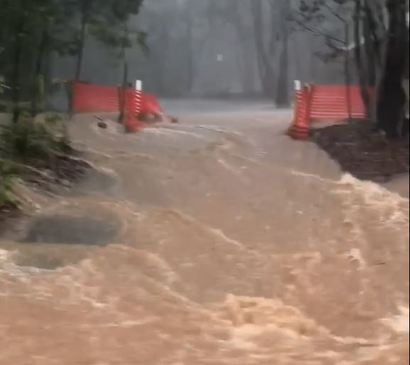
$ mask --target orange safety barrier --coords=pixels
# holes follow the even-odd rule
[[[313,123],[326,121],[331,122],[342,122],[352,118],[355,119],[367,119],[367,112],[362,98],[361,91],[359,86],[327,85],[316,85],[308,86],[296,87],[296,94],[294,119],[288,133],[292,138],[300,140],[308,138],[310,129]]]
[[[292,138],[301,140],[309,137],[309,130],[310,130],[308,113],[309,115],[309,91],[307,87],[303,87],[302,89],[296,90],[295,101],[295,107],[294,120],[291,127],[288,132],[288,133]]]
[[[141,112],[146,114],[161,115],[162,113],[162,109],[159,103],[157,98],[153,95],[145,93],[142,94],[141,103]]]
[[[119,102],[120,88],[110,86],[106,86],[74,82],[72,86],[73,100],[73,111],[76,113],[82,113],[103,112],[112,113],[119,112],[120,107]]]
[[[353,118],[356,119],[365,119],[367,115],[365,106],[361,94],[360,86],[319,85],[312,85],[310,88],[310,119],[314,121],[341,121]]]
[[[145,127],[145,124],[138,119],[141,112],[141,98],[142,92],[138,90],[129,90],[127,93],[127,113],[125,121],[125,125],[128,132],[134,133],[139,131]]]
[[[75,82],[72,87],[73,93],[73,111],[76,113],[91,113],[95,112],[118,113],[120,109],[119,100],[119,96],[121,92],[121,88],[112,86],[107,86]],[[158,115],[162,115],[162,110],[156,97],[153,95],[140,92],[139,98],[140,106],[139,113]],[[131,99],[131,95],[135,95],[135,90],[131,88],[127,89],[126,107],[128,108],[127,104]]]

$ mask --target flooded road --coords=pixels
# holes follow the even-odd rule
[[[76,146],[83,150],[99,170],[61,198],[33,197],[38,210],[15,235],[3,240],[0,251],[0,365],[380,365],[408,363],[408,238],[408,200],[375,184],[359,181],[348,175],[341,174],[337,166],[312,144],[293,142],[283,135],[292,113],[285,111],[275,111],[266,103],[243,104],[193,101],[164,103],[170,113],[179,116],[180,124],[157,126],[137,135],[124,135],[113,122],[101,130],[92,117],[80,116],[69,129]]]

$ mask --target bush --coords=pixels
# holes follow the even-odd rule
[[[46,161],[56,155],[68,152],[69,145],[60,116],[54,115],[48,115],[41,121],[36,121],[31,118],[28,113],[23,113],[17,123],[12,123],[4,126],[0,134],[0,155],[6,159],[28,162],[42,161]]]
[[[15,173],[15,169],[12,164],[6,161],[0,161],[0,207],[7,205],[11,205],[16,206],[16,200],[13,193],[13,189],[14,181],[16,177]]]
[[[20,117],[17,123],[10,122],[4,125],[0,126],[0,208],[10,206],[16,206],[17,202],[12,191],[15,180],[17,176],[43,175],[42,169],[56,170],[58,167],[56,161],[63,155],[71,151],[65,131],[64,124],[59,116],[54,114],[47,115],[34,119],[27,112],[23,112]]]

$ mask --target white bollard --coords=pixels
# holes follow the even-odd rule
[[[136,80],[135,85],[135,90],[138,91],[142,91],[142,89],[143,85],[141,80]]]
[[[295,80],[294,83],[294,87],[296,91],[298,91],[302,90],[302,84],[300,80]]]
[[[135,90],[136,104],[136,108],[135,112],[137,117],[140,115],[142,107],[142,90],[143,84],[141,80],[136,80],[135,85]]]

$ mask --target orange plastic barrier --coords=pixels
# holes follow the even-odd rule
[[[351,118],[358,119],[365,119],[367,115],[365,105],[364,105],[359,86],[348,86],[350,87],[335,85],[311,85],[309,99],[310,107],[310,119],[314,121],[319,121],[323,120],[328,121],[343,121]]]
[[[116,87],[79,83],[73,83],[72,87],[73,97],[73,111],[77,113],[83,113],[102,112],[113,113],[119,111],[119,97],[120,89]]]
[[[359,86],[328,85],[312,85],[303,87],[299,90],[296,90],[296,95],[294,117],[293,123],[288,132],[291,137],[299,140],[308,138],[312,123],[324,121],[333,122],[342,122],[352,118],[357,119],[367,119],[367,111],[361,95],[361,91]]]
[[[309,138],[309,131],[310,129],[308,113],[309,114],[308,106],[309,107],[309,89],[305,87],[300,90],[296,90],[295,101],[295,107],[294,120],[291,127],[288,132],[288,133],[292,138],[300,140]]]
[[[144,128],[145,124],[141,122],[138,118],[141,112],[141,96],[142,92],[135,90],[129,90],[127,93],[127,113],[125,121],[127,131],[133,133],[137,132]]]
[[[118,87],[81,83],[73,83],[72,89],[73,91],[73,111],[76,113],[87,113],[100,112],[115,113],[119,112],[120,107],[119,102],[119,97],[121,89]],[[140,97],[140,106],[139,113],[159,115],[163,112],[157,99],[154,95],[148,94],[141,92]],[[132,99],[130,95],[135,95],[135,90],[130,88],[127,91],[126,105]]]
[[[142,93],[141,106],[141,111],[142,113],[158,115],[162,114],[162,109],[159,103],[157,98],[153,95],[145,93]]]

